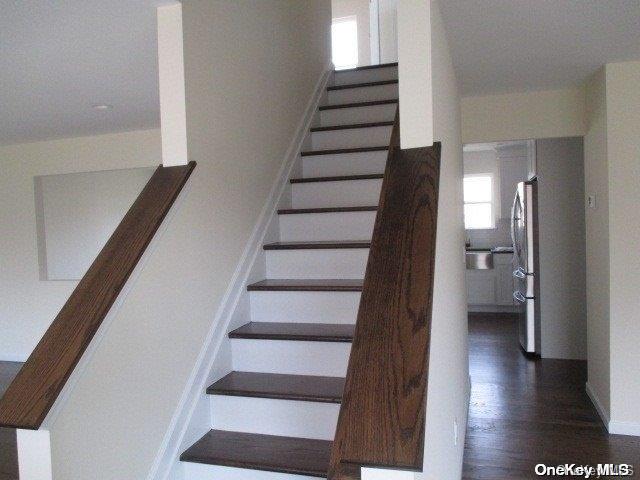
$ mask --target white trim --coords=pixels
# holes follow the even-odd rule
[[[608,431],[609,430],[610,420],[609,415],[606,410],[603,406],[594,390],[591,386],[588,380],[585,385],[586,392],[588,396],[591,400],[596,410],[604,424]]]
[[[608,430],[610,434],[624,435],[631,436],[640,436],[640,423],[610,421]]]
[[[167,429],[161,446],[147,476],[148,480],[164,480],[168,478],[178,458],[178,453],[189,427],[200,398],[206,387],[208,377],[213,368],[216,357],[242,295],[248,278],[256,259],[261,252],[263,240],[267,234],[270,223],[275,214],[277,206],[288,184],[289,176],[299,156],[333,69],[329,63],[316,83],[315,92],[310,99],[286,154],[275,181],[237,266],[219,307],[212,321],[211,326],[171,421]]]
[[[585,386],[586,392],[593,404],[597,412],[604,424],[608,432],[612,434],[632,436],[640,436],[640,423],[628,422],[620,422],[611,420],[609,414],[605,409],[595,391],[587,380]]]
[[[51,451],[50,432],[46,430],[30,430],[18,429],[16,432],[18,457],[19,475],[20,480],[53,480],[52,468]]]

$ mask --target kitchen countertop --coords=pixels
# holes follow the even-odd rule
[[[511,247],[503,247],[483,248],[467,247],[466,250],[468,252],[490,252],[494,254],[513,254],[513,248]]]

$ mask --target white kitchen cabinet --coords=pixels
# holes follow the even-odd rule
[[[471,305],[492,305],[496,303],[496,277],[493,269],[487,270],[467,270],[466,273],[468,297],[468,303]]]
[[[513,305],[514,303],[513,295],[514,289],[514,281],[512,263],[512,254],[494,254],[494,269],[496,273],[496,305]]]
[[[479,306],[482,311],[512,311],[515,305],[513,297],[514,285],[514,280],[512,272],[512,254],[504,253],[506,254],[494,254],[493,259],[494,269],[477,270],[470,269],[466,270],[466,280],[469,306]]]

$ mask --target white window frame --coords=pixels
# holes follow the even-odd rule
[[[333,26],[340,23],[344,23],[353,22],[355,25],[355,41],[356,39],[355,50],[356,56],[355,60],[355,64],[343,65],[334,65],[335,69],[338,70],[353,68],[357,67],[360,61],[359,56],[359,49],[358,26],[357,15],[348,15],[350,16],[338,17],[332,19],[332,63],[333,61]]]
[[[465,230],[492,230],[496,229],[496,209],[495,186],[495,175],[492,173],[486,172],[488,173],[482,173],[464,174],[463,179],[479,177],[489,177],[491,184],[491,193],[489,201],[467,201],[464,197],[464,184],[463,187],[463,206],[474,204],[489,204],[491,208],[490,219],[491,217],[491,223],[489,227],[468,227],[465,220]]]

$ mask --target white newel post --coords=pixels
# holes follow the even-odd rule
[[[400,129],[401,149],[425,147],[433,145],[434,137],[431,44],[431,17],[430,12],[431,0],[398,0],[398,46],[399,80]]]
[[[17,442],[19,473],[20,480],[52,480],[52,468],[51,451],[50,434],[48,430],[31,430],[17,429]]]
[[[182,14],[182,3],[157,7],[158,44],[159,88],[162,147],[162,165],[167,166],[184,165],[188,163],[186,127],[185,81],[184,72],[183,37]]]

